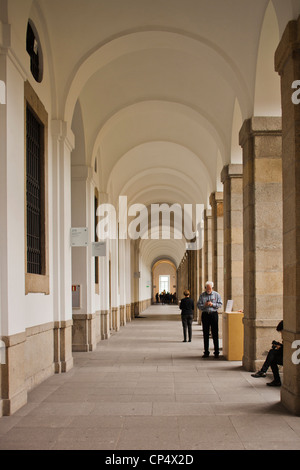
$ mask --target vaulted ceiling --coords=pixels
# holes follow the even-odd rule
[[[280,115],[279,77],[274,71],[274,53],[287,22],[300,13],[299,0],[25,0],[13,2],[8,13],[20,18],[27,11],[41,33],[47,65],[47,74],[50,85],[53,117],[65,120],[73,129],[76,145],[71,164],[93,166],[97,160],[99,191],[108,194],[110,202],[116,203],[119,195],[127,195],[129,204],[176,203],[202,204],[207,208],[210,193],[221,189],[220,172],[225,164],[241,162],[242,155],[238,142],[238,132],[244,120],[254,115]],[[155,259],[167,249],[162,244],[148,256],[148,261]]]

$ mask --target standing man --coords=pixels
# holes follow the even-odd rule
[[[218,319],[218,310],[222,305],[222,300],[220,295],[215,291],[213,289],[214,283],[208,280],[205,285],[205,291],[201,294],[197,303],[197,307],[202,311],[202,315],[201,319],[203,327],[204,345],[204,352],[203,357],[208,357],[210,353],[209,352],[209,331],[211,327],[211,331],[214,345],[214,355],[216,358],[219,357],[219,342]]]

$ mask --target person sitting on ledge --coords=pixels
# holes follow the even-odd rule
[[[273,374],[274,378],[272,382],[265,384],[271,386],[281,386],[281,381],[279,373],[278,365],[283,365],[283,344],[274,340],[272,343],[272,349],[268,353],[267,357],[261,369],[254,374],[250,374],[255,378],[266,377],[266,373],[269,367],[271,367]],[[283,330],[283,321],[280,321],[277,326],[276,330],[282,334]]]

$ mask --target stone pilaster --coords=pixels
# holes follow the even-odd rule
[[[63,373],[69,371],[73,367],[72,344],[72,327],[73,323],[72,320],[54,322],[54,365],[56,373]]]
[[[80,285],[80,306],[73,309],[73,351],[93,351],[96,347],[97,341],[97,337],[100,337],[100,331],[97,330],[97,322],[94,303],[95,281],[95,258],[93,259],[91,252],[91,243],[94,239],[95,228],[94,225],[94,201],[95,189],[93,181],[93,172],[92,168],[84,165],[76,165],[71,167],[72,185],[72,208],[71,219],[72,227],[87,227],[89,236],[89,246],[85,247],[76,247],[72,248],[72,285]]]
[[[55,313],[54,344],[55,342],[55,372],[66,372],[73,366],[71,333],[72,317],[72,306],[71,287],[72,283],[70,234],[71,222],[71,152],[75,145],[74,136],[68,125],[68,123],[60,120],[54,120],[51,122],[52,134],[52,148],[53,170],[52,180],[53,194],[53,280],[53,306]]]
[[[236,311],[243,310],[243,168],[241,164],[230,164],[223,168],[221,176],[222,183],[224,184],[224,277],[224,309],[228,300],[233,300],[233,309]]]
[[[254,117],[245,121],[240,132],[240,144],[243,149],[243,197],[244,215],[243,219],[244,261],[244,325],[245,337],[243,362],[246,370],[254,370],[261,366],[265,358],[263,354],[269,349],[274,336],[276,326],[282,317],[282,171],[281,118],[263,117]]]
[[[215,192],[210,195],[210,204],[212,208],[212,279],[214,282],[214,289],[219,292],[224,303],[224,266],[223,243],[223,192]]]
[[[282,403],[294,413],[300,415],[300,365],[293,359],[293,355],[296,351],[294,342],[300,340],[300,192],[299,188],[300,176],[300,105],[297,100],[292,101],[292,95],[295,91],[292,87],[293,82],[300,79],[300,16],[297,21],[289,22],[283,35],[275,55],[275,67],[281,78],[282,114],[282,138],[283,152],[282,165],[283,187],[283,271],[284,293],[283,311],[284,327],[283,337],[284,341],[284,373],[281,395]]]

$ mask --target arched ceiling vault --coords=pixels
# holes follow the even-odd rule
[[[22,11],[31,12],[36,22],[49,65],[53,108],[52,119],[61,119],[74,129],[76,146],[72,163],[94,167],[95,157],[98,164],[97,181],[99,192],[107,193],[110,201],[116,203],[119,195],[127,195],[129,204],[138,203],[148,206],[154,202],[208,205],[209,194],[220,188],[220,171],[225,164],[239,162],[241,158],[237,135],[243,121],[257,113],[268,115],[278,109],[278,77],[273,74],[273,60],[274,48],[289,20],[296,19],[300,11],[299,0],[225,0],[84,0],[15,0],[8,2],[7,19],[14,17],[19,23]],[[146,240],[141,243],[144,255],[149,260],[163,255],[180,256],[185,242]],[[272,81],[272,88],[264,83],[265,76]],[[20,30],[26,31],[27,18]],[[14,41],[21,42],[22,38],[14,37]]]

